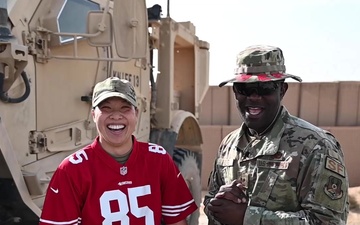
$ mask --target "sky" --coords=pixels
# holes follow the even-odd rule
[[[360,81],[360,0],[224,0],[220,1],[208,0],[170,0],[170,15],[176,22],[191,21],[196,27],[196,34],[199,38],[210,43],[210,64],[209,85],[217,85],[222,81],[232,77],[237,53],[251,45],[263,44],[277,46],[283,50],[287,72],[301,77],[304,82]],[[157,4],[162,5],[163,17],[167,16],[167,0],[146,0],[147,7]]]

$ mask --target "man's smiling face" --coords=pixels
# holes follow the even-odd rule
[[[233,83],[233,89],[235,96],[237,107],[241,114],[245,123],[249,128],[254,130],[258,133],[263,132],[271,123],[277,114],[279,108],[281,104],[281,101],[286,92],[288,85],[282,81],[276,82],[265,82],[243,83]]]

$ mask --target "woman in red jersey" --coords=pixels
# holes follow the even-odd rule
[[[91,144],[69,156],[59,165],[50,182],[47,192],[39,225],[59,224],[64,225],[80,224],[91,225],[110,225],[114,224],[129,225],[160,225],[162,220],[167,224],[186,225],[186,217],[196,210],[197,206],[181,174],[170,156],[163,147],[150,143],[138,142],[133,135],[138,118],[138,112],[134,88],[128,81],[113,77],[98,83],[94,89],[92,103],[93,108],[92,113],[99,135]]]

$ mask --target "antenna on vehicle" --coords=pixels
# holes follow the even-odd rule
[[[167,0],[167,17],[170,17],[170,0]]]

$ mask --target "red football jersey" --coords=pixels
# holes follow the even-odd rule
[[[122,225],[160,225],[162,219],[167,224],[179,222],[196,210],[197,206],[182,176],[170,156],[163,147],[155,144],[138,142],[133,136],[134,143],[132,152],[126,163],[122,165],[106,152],[102,148],[97,139],[90,145],[64,159],[52,177],[48,188],[40,221],[40,225],[57,224],[111,225],[115,224]]]

